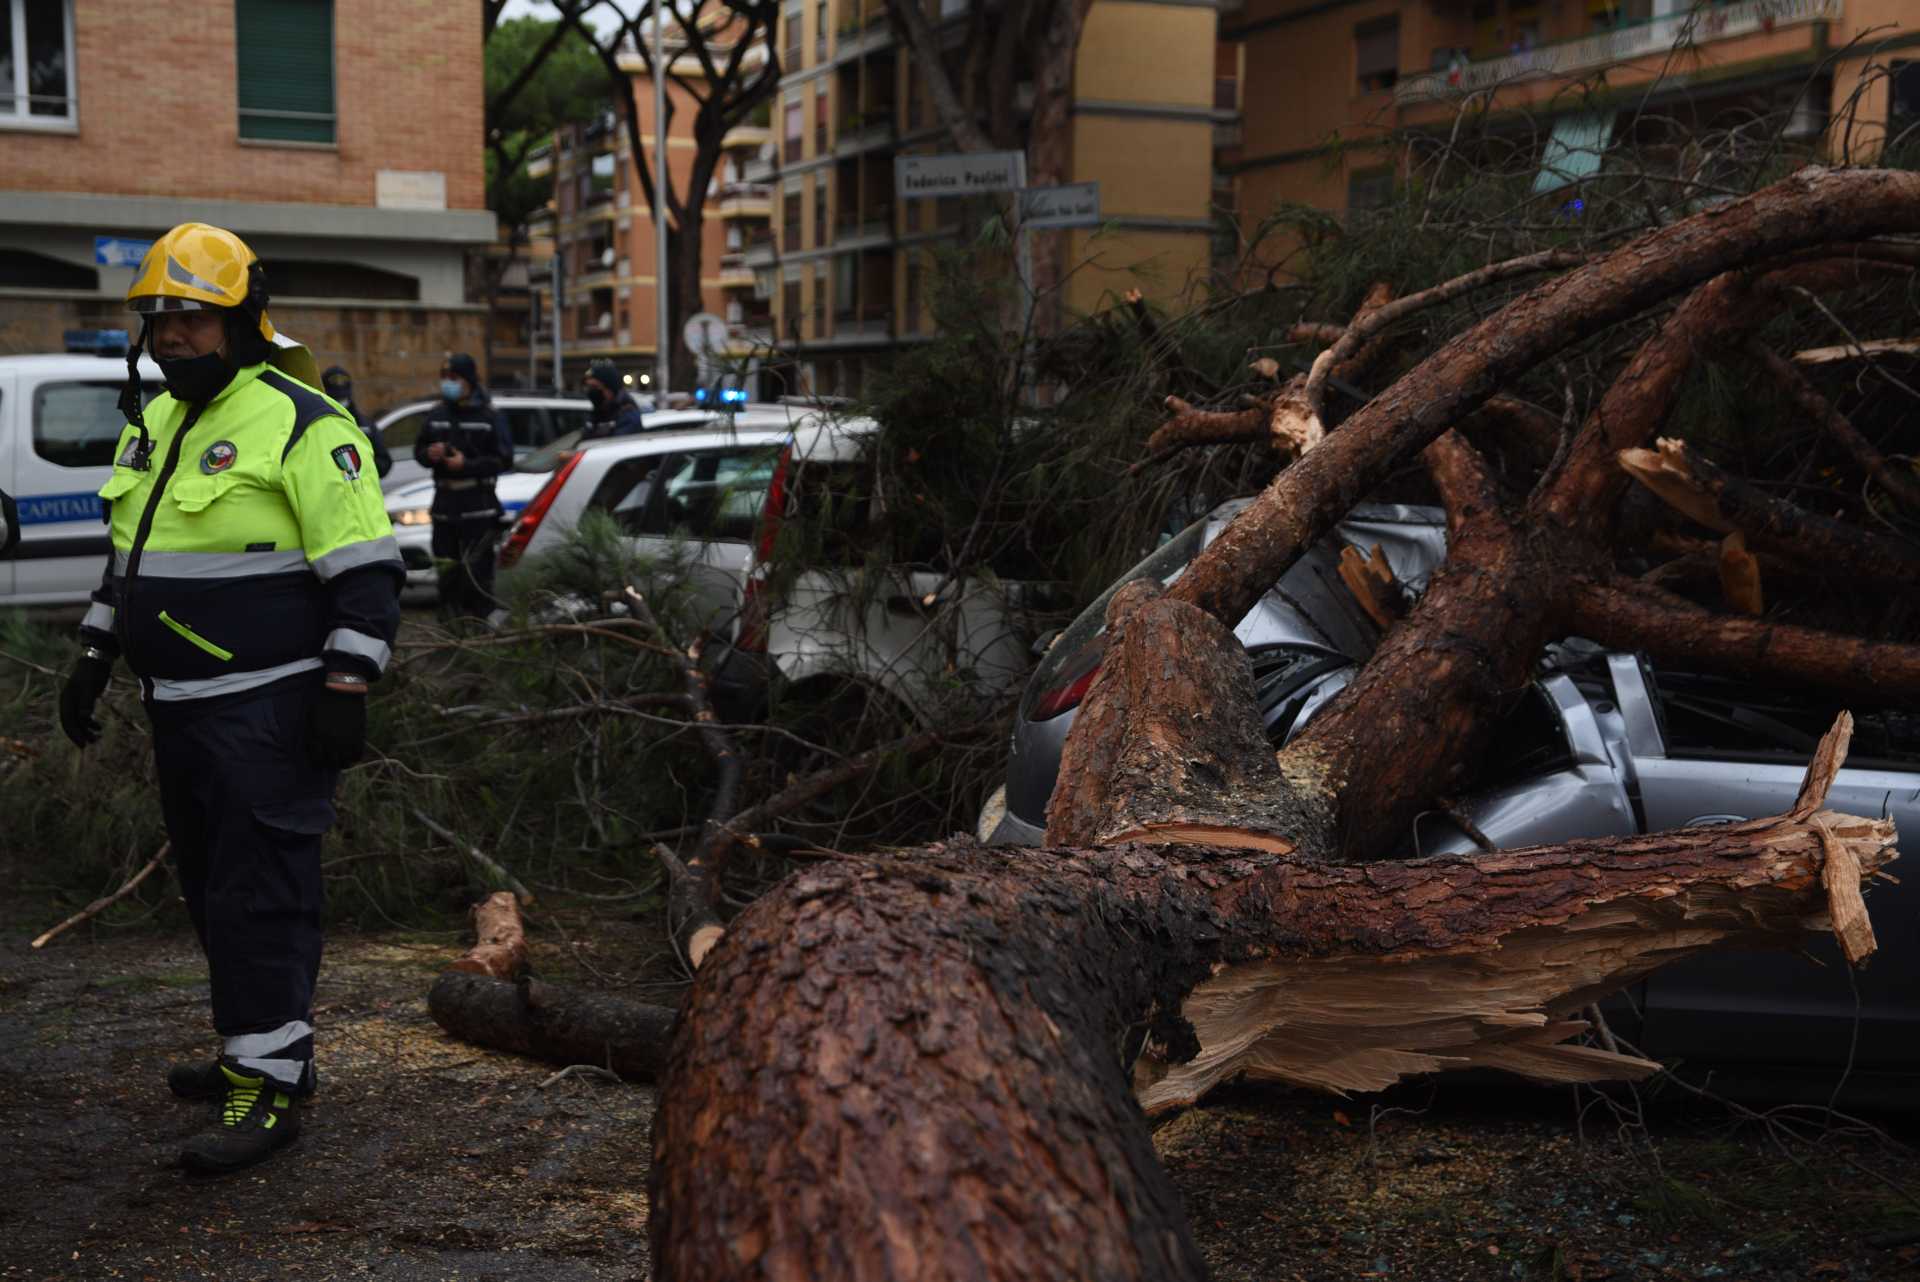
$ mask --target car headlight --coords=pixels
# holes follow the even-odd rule
[[[392,524],[398,526],[422,526],[431,524],[430,507],[418,507],[389,512]]]

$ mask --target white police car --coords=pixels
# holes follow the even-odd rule
[[[0,552],[0,606],[83,604],[100,580],[110,542],[97,492],[111,474],[116,445],[125,422],[116,405],[126,377],[125,355],[128,338],[124,330],[68,331],[67,354],[0,356],[0,489],[14,498],[19,543],[9,552]],[[149,359],[143,358],[139,367],[147,400],[160,391],[160,369]]]

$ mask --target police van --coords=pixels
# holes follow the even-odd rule
[[[111,475],[117,444],[126,420],[116,406],[126,377],[127,332],[116,330],[68,331],[66,354],[0,356],[0,491],[13,496],[19,536],[13,551],[0,554],[0,607],[83,604],[100,581],[110,544],[97,491]],[[161,391],[160,370],[148,357],[139,363],[145,401]]]

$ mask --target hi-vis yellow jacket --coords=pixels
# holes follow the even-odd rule
[[[123,655],[154,700],[187,700],[254,690],[327,667],[377,677],[386,665],[398,621],[398,592],[405,575],[364,434],[340,406],[305,384],[263,363],[240,370],[217,396],[197,407],[161,394],[143,412],[154,446],[147,469],[136,468],[138,432],[128,425],[113,475],[98,493],[106,501],[113,549],[106,574],[81,627],[84,640]]]

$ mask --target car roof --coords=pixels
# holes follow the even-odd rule
[[[0,371],[23,373],[36,373],[42,376],[89,377],[100,375],[123,380],[126,372],[125,355],[101,356],[83,352],[0,356]],[[159,368],[150,358],[143,355],[139,363],[142,376],[157,380],[161,377]]]
[[[724,416],[682,426],[666,426],[639,433],[581,441],[576,448],[596,454],[625,454],[640,455],[712,444],[721,445],[737,441],[755,444],[769,444],[785,438],[788,429],[786,424],[725,423]]]
[[[542,407],[551,408],[591,408],[591,403],[584,398],[505,394],[489,395],[489,401],[494,407],[505,408]],[[382,413],[377,421],[382,427],[390,420],[409,414],[429,410],[440,403],[438,399],[426,398],[401,404]]]

